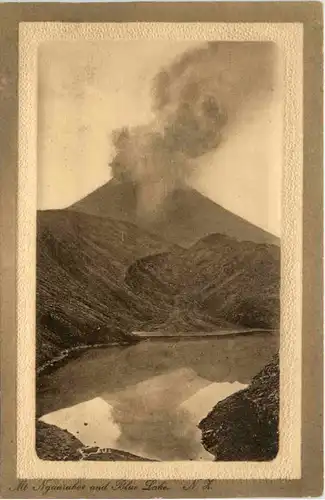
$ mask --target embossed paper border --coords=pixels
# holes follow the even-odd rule
[[[181,479],[196,480],[202,478],[212,480],[216,477],[227,479],[298,479],[301,474],[301,315],[302,289],[301,276],[302,228],[302,174],[303,170],[302,117],[303,76],[302,72],[303,50],[303,32],[301,23],[143,23],[20,23],[19,30],[19,148],[17,254],[17,352],[17,473],[19,478],[78,479],[152,479],[160,482],[167,479]],[[35,357],[36,305],[32,297],[36,297],[36,224],[35,215],[37,208],[37,81],[38,52],[43,43],[63,40],[73,42],[117,41],[121,40],[174,41],[195,40],[202,43],[206,41],[267,41],[275,44],[279,56],[283,86],[283,140],[281,256],[281,324],[280,347],[280,426],[279,452],[273,461],[206,462],[182,461],[140,462],[102,462],[80,461],[69,463],[40,460],[36,455],[35,436]]]
[[[321,221],[322,191],[321,172],[322,162],[321,68],[322,64],[321,51],[322,28],[321,21],[321,5],[313,2],[274,3],[257,3],[128,4],[24,4],[9,4],[0,6],[0,17],[1,53],[0,57],[2,85],[8,93],[1,109],[0,147],[3,152],[2,161],[7,161],[1,167],[2,183],[1,228],[5,237],[2,242],[1,266],[2,280],[2,390],[4,395],[2,401],[2,477],[1,482],[5,497],[36,497],[40,496],[57,497],[161,497],[270,496],[315,495],[320,494],[322,481],[322,418],[322,339],[321,254],[322,230]],[[72,22],[136,22],[271,22],[302,23],[304,28],[304,207],[303,290],[303,378],[302,478],[298,480],[235,480],[215,479],[211,484],[201,479],[192,490],[190,481],[180,480],[166,481],[168,489],[156,493],[147,488],[143,480],[135,480],[136,489],[118,491],[114,482],[105,489],[96,492],[89,489],[89,480],[84,480],[85,490],[67,489],[46,495],[38,489],[39,481],[26,481],[18,488],[15,468],[16,454],[15,410],[16,344],[15,272],[16,238],[17,144],[17,48],[18,21],[51,21]],[[73,481],[61,480],[67,485],[73,486]],[[103,485],[103,481],[97,480],[91,484]]]

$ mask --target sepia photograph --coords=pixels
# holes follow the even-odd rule
[[[322,488],[322,373],[320,188],[321,144],[320,97],[320,11],[315,5],[274,3],[274,7],[234,4],[233,12],[217,2],[215,7],[204,4],[194,17],[192,6],[143,5],[56,5],[1,9],[8,24],[0,34],[0,124],[0,141],[5,167],[1,173],[0,229],[6,237],[1,242],[1,381],[1,492],[8,498],[175,498],[313,496]]]
[[[277,46],[271,42],[180,42],[146,41],[52,42],[40,44],[38,52],[38,109],[37,154],[38,162],[36,360],[36,449],[38,457],[45,460],[141,460],[268,461],[276,458],[278,446],[279,388],[280,255],[282,146],[282,88],[281,63]]]

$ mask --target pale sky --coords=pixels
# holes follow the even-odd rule
[[[130,127],[151,122],[153,118],[151,94],[152,79],[163,67],[167,67],[181,54],[200,45],[196,42],[142,41],[119,41],[79,42],[50,42],[41,46],[39,54],[38,171],[38,205],[40,209],[64,208],[80,199],[110,179],[110,169],[108,165],[115,154],[110,135],[114,129],[124,126]],[[270,99],[243,108],[228,132],[226,140],[214,151],[199,159],[195,177],[191,181],[192,186],[224,207],[274,234],[280,235],[280,212],[282,153],[282,108],[281,89],[277,88]]]

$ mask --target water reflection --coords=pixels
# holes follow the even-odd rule
[[[161,341],[145,342],[126,348],[99,349],[87,352],[78,359],[71,360],[64,366],[42,379],[42,390],[37,396],[38,416],[46,415],[43,420],[68,430],[85,444],[119,449],[144,457],[163,460],[212,460],[201,444],[201,434],[197,426],[217,402],[247,385],[253,376],[267,363],[278,347],[277,335],[263,334],[259,336],[172,342]]]
[[[123,450],[145,458],[164,460],[212,460],[212,456],[204,450],[201,444],[201,434],[197,426],[198,422],[204,417],[217,401],[246,386],[238,383],[212,383],[197,376],[193,370],[184,368],[139,383],[124,390],[114,393],[103,393],[101,397],[47,414],[40,419],[45,422],[67,430],[79,439],[84,445]]]

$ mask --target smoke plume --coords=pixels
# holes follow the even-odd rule
[[[152,89],[154,120],[145,126],[115,130],[112,139],[117,153],[111,164],[113,177],[118,180],[132,182],[136,186],[137,192],[138,216],[153,217],[168,194],[179,187],[184,186],[199,166],[201,157],[217,148],[227,134],[228,129],[242,111],[243,105],[266,98],[273,92],[275,83],[274,66],[275,53],[273,44],[268,42],[212,42],[204,45],[199,49],[188,51],[170,66],[157,74],[153,82]]]

